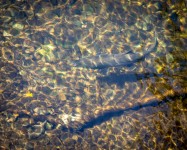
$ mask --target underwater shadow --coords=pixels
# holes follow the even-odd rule
[[[103,77],[97,77],[97,80],[102,83],[104,82],[108,84],[109,85],[113,84],[117,84],[118,86],[122,88],[123,87],[125,82],[136,82],[140,80],[143,80],[154,77],[162,77],[163,75],[163,74],[147,73],[138,73],[140,74],[134,73],[129,73],[125,74],[127,73],[121,74],[112,73]]]
[[[169,102],[173,102],[179,99],[185,99],[187,97],[187,93],[180,93],[182,94],[177,94],[172,96],[168,96],[161,100],[162,101],[154,100],[154,101],[142,104],[138,104],[132,107],[127,108],[125,109],[121,109],[113,110],[105,112],[99,116],[89,121],[84,123],[82,126],[77,129],[70,128],[70,132],[76,133],[78,134],[84,132],[84,130],[88,129],[89,128],[93,128],[94,126],[102,124],[102,123],[107,121],[113,118],[114,117],[118,117],[122,115],[126,112],[133,111],[137,111],[143,108],[150,107],[158,107],[164,104]]]

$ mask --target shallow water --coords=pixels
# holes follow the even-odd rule
[[[99,1],[67,0],[63,1],[49,0],[42,1],[0,1],[0,8],[0,86],[0,149],[181,149],[185,149],[186,133],[186,78],[187,38],[186,23],[186,1],[162,1],[156,2],[143,0],[139,1]],[[96,56],[110,56],[114,54],[127,54],[145,53],[146,49],[152,45],[156,30],[158,43],[154,51],[141,60],[133,61],[133,64],[123,66],[111,66],[100,69],[81,66],[75,67],[71,64],[75,60],[89,58],[97,64]]]

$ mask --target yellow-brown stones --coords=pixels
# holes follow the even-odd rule
[[[60,100],[62,101],[66,101],[67,100],[66,96],[63,92],[62,89],[61,91],[57,91],[59,92],[58,95]]]
[[[178,145],[185,146],[186,122],[186,100],[183,95],[186,95],[186,33],[187,23],[186,4],[183,0],[179,1],[147,1],[143,0],[135,2],[131,1],[97,1],[66,0],[60,1],[53,0],[47,1],[7,1],[3,0],[0,5],[0,109],[1,149],[145,149],[149,148],[158,149],[177,149]],[[156,31],[158,35],[158,45],[156,50],[142,60],[136,62],[131,66],[126,66],[96,70],[72,67],[71,61],[75,59],[96,56],[102,54],[113,54],[142,52],[151,45]],[[169,104],[164,102],[172,100]]]

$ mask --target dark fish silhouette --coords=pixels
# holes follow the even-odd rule
[[[102,123],[107,121],[114,117],[118,117],[122,115],[126,112],[135,111],[137,111],[143,108],[152,107],[158,107],[164,104],[171,102],[177,101],[180,96],[182,100],[183,99],[187,96],[187,93],[177,93],[174,95],[169,95],[163,98],[161,101],[157,100],[153,100],[153,101],[142,104],[135,105],[135,106],[124,109],[109,110],[109,111],[104,112],[95,118],[93,118],[87,122],[86,122],[81,126],[77,129],[71,128],[69,130],[74,132],[75,133],[80,133],[89,128],[93,128],[94,126],[102,124]]]
[[[100,69],[110,67],[114,67],[121,66],[130,65],[138,61],[143,59],[145,56],[154,51],[154,50],[157,46],[158,42],[157,41],[157,36],[155,32],[155,39],[154,44],[150,45],[144,52],[134,53],[128,53],[110,54],[103,54],[91,57],[86,57],[78,59],[80,60],[75,60],[70,63],[75,67],[82,67],[96,69]]]
[[[140,104],[140,103],[135,105],[131,107],[123,108],[118,108],[114,107],[110,110],[101,111],[96,117],[91,116],[89,120],[81,122],[80,122],[76,125],[71,124],[67,125],[62,125],[61,130],[64,132],[66,132],[74,134],[82,134],[85,130],[101,124],[104,122],[108,121],[114,117],[119,117],[126,114],[124,113],[127,113],[134,112],[144,108],[158,107],[164,105],[162,104],[167,104],[167,103],[176,101],[181,99],[183,100],[187,97],[187,93],[186,92],[182,92],[180,93],[176,93],[173,95],[169,95],[165,97],[164,97],[160,100],[155,100],[145,103]],[[42,122],[41,125],[34,124],[30,124],[25,126],[26,129],[30,129],[28,135],[30,139],[36,139],[40,137],[45,134],[46,129],[47,131],[46,124],[48,122],[49,122],[53,124],[53,129],[55,129],[58,124],[58,122],[52,121],[52,122],[47,120],[47,116],[45,115],[35,116],[31,116],[27,114],[22,113],[18,116],[16,117],[16,121],[23,117],[23,118],[27,117],[28,118],[33,118],[35,122],[39,121]],[[61,134],[61,132],[58,133]]]

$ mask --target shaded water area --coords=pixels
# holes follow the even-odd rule
[[[107,149],[186,149],[187,133],[187,76],[187,48],[187,2],[182,0],[162,0],[156,1],[140,0],[136,1],[126,0],[58,0],[0,0],[0,149],[24,149],[28,150],[39,149],[65,149],[84,149],[88,150]]]

